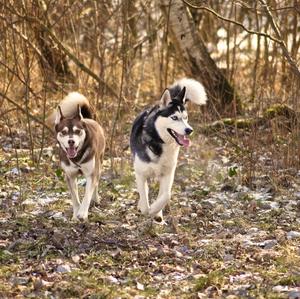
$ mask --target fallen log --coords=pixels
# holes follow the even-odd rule
[[[263,112],[262,116],[255,117],[235,118],[225,118],[215,121],[210,124],[201,127],[199,131],[203,134],[210,134],[214,132],[220,131],[224,129],[250,129],[261,126],[266,126],[270,125],[270,121],[276,119],[274,118],[283,117],[287,128],[291,130],[291,129],[297,125],[299,120],[300,112],[295,111],[287,105],[283,104],[274,104],[268,108]]]

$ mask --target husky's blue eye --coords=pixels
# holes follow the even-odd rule
[[[178,120],[178,117],[176,116],[172,116],[171,119],[174,120]]]

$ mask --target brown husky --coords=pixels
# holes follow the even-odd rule
[[[62,168],[64,171],[67,184],[70,191],[73,205],[73,219],[86,220],[88,217],[88,212],[91,200],[98,201],[98,195],[97,191],[101,168],[105,147],[105,139],[103,130],[99,123],[92,119],[92,109],[87,99],[82,95],[76,92],[72,92],[65,97],[58,107],[57,111],[52,113],[47,120],[48,124],[54,126],[56,136],[60,149],[59,154]],[[86,183],[85,194],[81,203],[79,199],[77,183],[77,176],[83,174],[86,178]]]

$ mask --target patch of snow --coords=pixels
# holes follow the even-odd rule
[[[300,287],[294,287],[286,286],[278,285],[274,287],[271,289],[275,292],[300,292]]]
[[[56,201],[59,200],[59,197],[50,197],[47,195],[43,195],[45,196],[36,196],[31,198],[27,198],[26,200],[22,202],[22,204],[27,205],[41,205],[43,206]]]
[[[107,280],[111,283],[115,284],[119,284],[119,282],[117,278],[111,275],[107,277]]]
[[[239,282],[243,282],[248,280],[253,281],[253,280],[258,281],[262,281],[263,279],[256,273],[243,273],[245,274],[235,275],[237,276],[230,275],[229,277],[229,281],[232,283]]]
[[[291,231],[287,233],[287,238],[289,239],[293,239],[300,238],[300,232],[296,231]]]
[[[67,273],[71,272],[71,267],[67,264],[60,264],[62,265],[58,265],[58,267],[56,269],[57,272],[62,273]]]

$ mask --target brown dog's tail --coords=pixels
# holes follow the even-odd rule
[[[93,110],[89,102],[86,98],[86,97],[81,94],[77,92],[71,92],[65,97],[59,105],[60,108],[63,115],[67,118],[71,118],[77,114],[78,110],[78,104],[80,107],[83,118],[87,118],[94,119]],[[55,124],[56,117],[59,112],[57,108],[46,119],[46,123],[49,127],[54,128]]]

